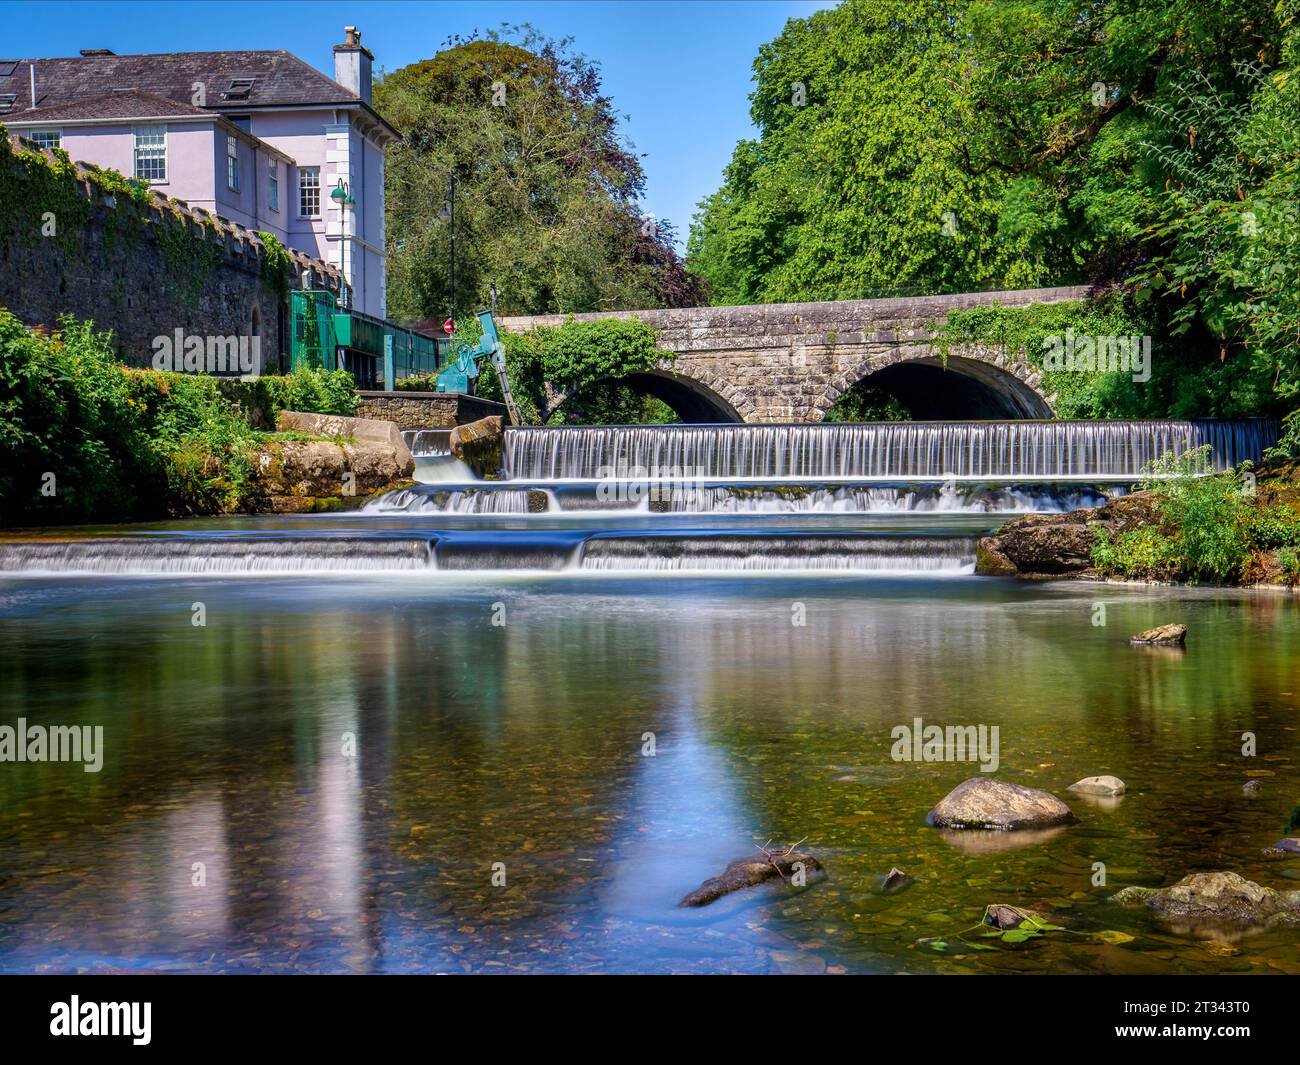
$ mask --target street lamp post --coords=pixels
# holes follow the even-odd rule
[[[455,277],[456,255],[455,198],[456,185],[454,172],[450,177],[449,193],[440,212],[440,217],[450,222],[450,282],[451,312],[450,319],[454,331],[457,327]]]
[[[347,228],[347,211],[356,203],[350,192],[347,181],[340,178],[337,185],[330,193],[330,197],[340,209],[340,268],[343,288],[340,294],[343,308],[347,310],[348,300],[348,285],[346,269],[346,252],[348,235]]]

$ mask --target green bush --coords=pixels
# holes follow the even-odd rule
[[[1282,419],[1280,436],[1276,444],[1264,452],[1265,459],[1283,459],[1300,456],[1300,408],[1288,414]]]
[[[1278,565],[1287,579],[1292,580],[1300,550],[1300,515],[1288,505],[1259,503],[1258,497],[1245,493],[1237,473],[1203,475],[1209,467],[1209,447],[1201,448],[1176,457],[1168,456],[1153,463],[1143,487],[1152,492],[1160,524],[1124,532],[1113,538],[1100,529],[1091,555],[1100,574],[1150,579],[1198,579],[1226,583],[1269,569],[1258,565],[1257,555],[1275,551]]]
[[[212,377],[126,368],[116,361],[109,333],[95,333],[92,324],[65,318],[57,335],[26,329],[16,317],[0,309],[0,514],[5,524],[60,521],[108,521],[178,514],[221,513],[241,508],[251,484],[256,451],[268,436],[253,429],[245,409],[227,394],[231,382]],[[320,372],[251,382],[270,403],[332,413],[351,413],[355,408],[349,373]]]
[[[1281,574],[1285,582],[1289,584],[1295,584],[1300,583],[1300,548],[1292,547],[1285,547],[1278,550],[1277,559]]]
[[[1234,579],[1241,575],[1253,546],[1250,527],[1251,501],[1235,476],[1206,476],[1198,474],[1210,468],[1210,447],[1206,445],[1175,457],[1168,456],[1151,464],[1152,477],[1143,484],[1155,493],[1155,502],[1163,520],[1163,527],[1173,535],[1182,558],[1185,576],[1220,581]]]
[[[597,387],[635,373],[656,369],[662,362],[673,360],[673,353],[657,349],[654,329],[634,318],[581,321],[571,318],[558,327],[541,327],[522,333],[501,332],[511,388],[525,421],[544,425],[558,412],[547,385],[568,396],[583,394],[582,421],[607,424],[631,416],[650,422],[664,416],[660,404],[644,403],[632,410],[622,392]],[[491,400],[502,398],[496,376],[484,365],[485,372],[478,378],[478,394]]]
[[[355,416],[357,404],[356,384],[352,373],[342,369],[331,370],[304,368],[288,375],[263,378],[269,391],[273,409],[273,415],[284,409],[301,412],[349,416]]]
[[[1136,579],[1175,579],[1182,574],[1184,561],[1174,540],[1151,526],[1121,533],[1113,541],[1105,529],[1099,529],[1092,553],[1093,564],[1102,576],[1120,576]]]

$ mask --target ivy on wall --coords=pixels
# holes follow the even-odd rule
[[[100,193],[111,209],[104,213],[103,248],[106,257],[113,248],[152,233],[166,262],[168,282],[177,286],[192,306],[224,254],[214,237],[222,233],[216,221],[199,211],[188,217],[177,204],[152,192],[147,186],[114,170],[74,163],[61,148],[47,151],[11,144],[6,128],[0,124],[0,233],[30,248],[42,239],[54,239],[67,256],[81,252],[81,235],[91,217],[92,205],[85,186]],[[268,234],[262,234],[265,250],[262,275],[269,278],[282,299],[288,290],[289,257],[283,246]]]

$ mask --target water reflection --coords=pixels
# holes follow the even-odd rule
[[[1294,859],[1263,859],[1297,799],[1295,711],[1300,648],[1295,602],[1274,596],[1081,586],[1021,586],[977,580],[676,581],[523,580],[484,585],[356,579],[23,582],[0,586],[0,699],[6,720],[105,726],[106,763],[98,775],[67,765],[0,765],[0,969],[229,971],[1299,971],[1292,933],[1275,929],[1233,944],[1189,936],[1104,901],[1120,885],[1167,883],[1197,869],[1230,868],[1271,887],[1288,887]],[[976,766],[890,760],[890,729],[919,715],[928,724],[997,724],[1002,742],[999,777],[1049,789],[1067,799],[1081,823],[1040,837],[944,834],[925,826],[925,811]],[[805,892],[771,884],[687,913],[675,907],[683,895],[761,842],[805,839],[830,874]],[[1071,928],[1071,935],[981,954],[935,954],[921,940],[970,926],[993,901],[1032,906]],[[1185,656],[1152,656],[1126,645],[1128,634],[1176,617],[1192,629]],[[1099,804],[1064,791],[1075,778],[1111,772],[1130,783],[1123,801]],[[896,864],[916,879],[904,892],[881,893],[880,879]],[[1103,928],[1135,936],[1120,948],[1081,934]],[[1260,738],[1257,758],[1239,756],[1244,730]],[[190,625],[193,602],[207,603],[208,627]],[[1096,862],[1106,863],[1108,887],[1094,885]],[[1105,603],[1107,625],[1093,626],[1094,603]],[[1250,778],[1264,785],[1250,800],[1240,790]]]

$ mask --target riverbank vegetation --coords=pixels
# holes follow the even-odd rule
[[[256,459],[262,446],[279,435],[267,432],[280,408],[341,414],[355,411],[354,382],[344,371],[312,371],[245,382],[124,367],[116,360],[111,334],[95,331],[92,324],[65,317],[57,333],[27,328],[11,314],[0,309],[0,523],[10,525],[123,520],[193,514],[228,513],[245,509],[252,491]]]
[[[502,332],[502,338],[511,388],[526,420],[531,424],[563,424],[569,420],[590,424],[663,423],[678,420],[665,403],[618,383],[629,375],[647,373],[672,360],[673,354],[657,348],[655,330],[637,319],[578,320],[571,317],[561,324],[518,333]],[[478,394],[490,399],[501,399],[496,375],[488,371],[480,375]]]
[[[1274,461],[1255,473],[1250,470],[1202,477],[1208,458],[1208,446],[1154,463],[1143,488],[1150,493],[1151,520],[1113,536],[1099,526],[1091,557],[1099,575],[1146,580],[1201,581],[1216,583],[1300,583],[1300,460]]]
[[[737,144],[720,189],[704,200],[692,226],[686,264],[710,284],[715,304],[755,303],[1089,284],[1098,304],[1059,310],[972,312],[954,327],[973,336],[992,336],[1036,360],[1044,328],[1153,338],[1150,382],[1085,371],[1044,382],[1060,395],[1059,413],[1075,416],[1277,416],[1295,408],[1300,392],[1300,227],[1295,222],[1300,193],[1300,5],[1294,0],[1154,0],[1044,5],[1023,0],[955,0],[921,5],[892,0],[849,0],[798,20],[758,51],[750,110],[759,134]]]

